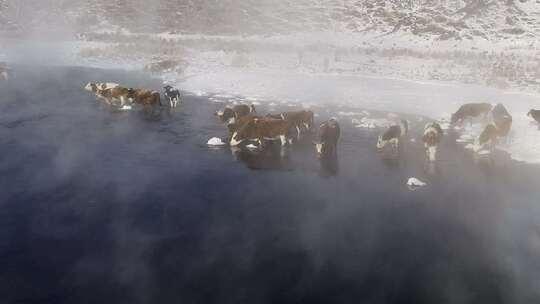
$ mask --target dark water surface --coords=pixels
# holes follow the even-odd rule
[[[241,152],[234,155],[229,148],[211,149],[204,144],[212,136],[226,137],[225,129],[211,114],[224,105],[189,95],[178,109],[150,115],[140,111],[114,112],[100,105],[81,87],[88,81],[113,81],[132,86],[159,89],[160,83],[135,73],[74,68],[18,68],[16,80],[0,84],[0,303],[532,303],[540,301],[540,168],[510,161],[506,155],[495,155],[493,161],[477,160],[454,144],[451,135],[446,138],[437,167],[426,168],[420,143],[407,143],[399,160],[375,154],[376,131],[352,128],[349,118],[342,120],[343,135],[337,163],[318,163],[309,139],[287,150],[283,158],[279,148],[260,154]],[[404,184],[409,176],[416,176],[428,182],[429,186],[411,193]],[[315,108],[320,120],[344,109]],[[415,124],[416,136],[423,123]]]

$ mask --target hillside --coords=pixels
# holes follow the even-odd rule
[[[537,22],[540,16],[540,0],[457,0],[451,1],[429,0],[325,0],[161,0],[150,1],[138,0],[126,0],[64,1],[0,0],[0,24],[3,29],[34,30],[41,24],[70,24],[76,32],[124,28],[132,32],[167,32],[228,35],[277,34],[321,31],[350,32],[404,33],[444,40],[449,39],[471,39],[480,38],[495,40],[522,37],[534,37],[540,34],[540,27]]]

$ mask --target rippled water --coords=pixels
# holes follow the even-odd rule
[[[81,87],[88,81],[115,81],[131,86],[160,89],[160,83],[135,73],[74,68],[18,68],[16,80],[0,84],[0,298],[2,303],[324,303],[529,303],[540,300],[539,168],[517,163],[498,153],[490,160],[477,160],[454,143],[455,135],[447,136],[437,166],[426,166],[421,143],[406,143],[400,158],[377,155],[374,145],[379,131],[353,128],[349,117],[340,116],[343,132],[337,162],[320,163],[316,160],[310,137],[282,153],[279,147],[260,153],[206,147],[209,137],[226,137],[225,129],[212,115],[223,105],[205,97],[185,96],[185,103],[173,111],[162,110],[150,115],[144,111],[116,112],[100,105]],[[361,110],[337,107],[331,109],[314,108],[319,121],[342,112]],[[411,193],[404,183],[413,175],[425,181],[429,186]],[[418,137],[424,118],[409,116],[414,128],[412,138]],[[275,111],[295,109],[284,104],[271,107]],[[259,106],[260,113],[270,109]]]

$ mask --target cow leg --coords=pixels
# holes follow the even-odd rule
[[[399,151],[399,139],[397,138],[393,139],[392,140],[392,145],[394,149],[396,152]]]
[[[300,140],[301,135],[301,131],[299,125],[296,125],[297,135],[297,140]]]
[[[285,135],[280,135],[281,145],[283,146],[287,145],[287,139]]]

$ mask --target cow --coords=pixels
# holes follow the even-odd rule
[[[90,82],[85,86],[85,90],[90,91],[95,93],[99,90],[103,90],[119,87],[119,84],[110,82],[106,83],[96,83]]]
[[[437,148],[442,139],[444,132],[438,122],[432,122],[425,125],[423,136],[422,138],[426,152],[429,161],[436,161]]]
[[[140,104],[144,106],[161,106],[161,97],[159,92],[142,89],[137,89],[129,88],[128,91],[128,98],[133,102],[131,103]]]
[[[305,128],[308,131],[312,129],[314,122],[314,114],[312,111],[308,111],[302,110],[303,111],[291,112],[285,112],[281,114],[282,119],[291,122],[291,125],[296,128],[297,134],[297,138],[300,139],[301,132],[301,128]]]
[[[129,95],[129,89],[122,87],[117,86],[119,87],[115,87],[102,90],[100,89],[97,90],[96,95],[99,98],[103,99],[109,104],[113,104],[114,101],[120,101],[120,106],[124,106],[126,103],[126,101],[130,100]]]
[[[110,103],[110,100],[103,96],[102,93],[103,91],[119,87],[119,84],[115,83],[96,83],[90,82],[83,88],[86,90],[94,93],[95,94],[97,99],[102,99],[109,103]]]
[[[492,105],[488,103],[469,103],[461,106],[451,117],[451,124],[453,125],[459,122],[461,122],[468,118],[472,126],[472,118],[479,117],[477,116],[484,115],[485,118],[492,109]]]
[[[408,133],[408,122],[402,119],[399,123],[391,126],[382,135],[378,137],[377,145],[377,149],[380,153],[384,148],[389,141],[397,151],[399,148],[399,139],[404,136]]]
[[[337,143],[340,137],[340,127],[338,122],[335,118],[331,118],[331,119],[321,124],[319,128],[319,142],[315,142],[315,147],[318,159],[322,159],[330,156],[337,156]]]
[[[255,114],[256,110],[254,105],[248,105],[242,104],[240,105],[236,105],[232,107],[232,108],[228,106],[222,111],[216,112],[215,115],[223,122],[228,122],[233,118],[238,119],[249,114]]]
[[[289,136],[289,130],[291,127],[291,122],[286,120],[266,118],[253,118],[248,120],[233,133],[230,140],[230,146],[236,146],[247,140],[254,140],[258,141],[259,145],[263,146],[266,140],[272,140],[281,139],[281,145],[284,146],[290,143]]]
[[[487,145],[489,146],[490,150],[492,150],[497,142],[498,132],[498,130],[494,123],[491,123],[486,126],[482,132],[476,140],[476,142],[474,150],[477,152],[483,148]]]
[[[531,109],[527,114],[527,116],[528,116],[532,118],[537,122],[540,123],[540,110]]]
[[[507,110],[502,104],[498,104],[492,109],[491,113],[494,125],[497,129],[497,136],[502,137],[506,137],[509,133],[512,123],[512,117]]]
[[[165,95],[169,100],[169,104],[171,108],[175,108],[180,100],[180,93],[178,89],[174,89],[172,86],[168,85],[164,87],[165,91]]]
[[[9,68],[0,66],[0,80],[9,80],[11,74],[11,70]]]

